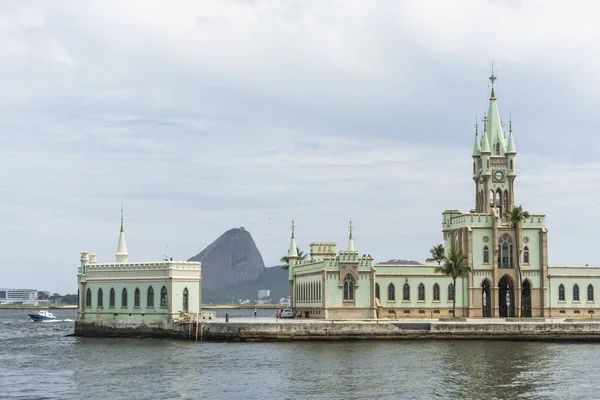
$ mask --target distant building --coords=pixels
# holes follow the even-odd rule
[[[123,220],[121,216],[121,225],[117,249],[115,255],[116,260],[112,263],[97,263],[97,254],[82,252],[77,276],[79,297],[78,320],[140,321],[169,322],[179,317],[182,313],[195,314],[201,311],[201,262],[173,261],[129,262],[123,226]]]
[[[0,303],[7,304],[20,304],[25,303],[37,302],[38,295],[38,291],[33,289],[14,289],[0,288]]]
[[[262,289],[264,290],[258,290],[258,299],[270,298],[270,290],[266,289]]]

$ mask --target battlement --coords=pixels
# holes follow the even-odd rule
[[[472,212],[468,214],[457,213],[454,211],[445,211],[443,214],[442,231],[458,229],[466,227],[489,228],[493,227],[493,222],[496,217],[491,214],[475,213]],[[545,215],[541,214],[532,214],[529,218],[523,221],[521,225],[522,228],[541,228],[545,227]],[[508,222],[505,220],[499,220],[499,226],[508,226]]]
[[[312,242],[310,245],[310,253],[311,259],[316,260],[321,260],[330,257],[335,257],[336,253],[336,246],[337,246],[335,242]]]
[[[201,270],[201,262],[177,261],[165,261],[163,262],[141,262],[119,263],[105,263],[87,264],[78,268],[78,273],[81,273],[84,266],[86,271],[103,271],[126,270],[155,270],[160,269],[164,270],[173,269]]]

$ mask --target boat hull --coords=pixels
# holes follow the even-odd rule
[[[33,321],[37,322],[54,321],[58,319],[55,317],[40,316],[35,314],[28,314],[31,318]]]

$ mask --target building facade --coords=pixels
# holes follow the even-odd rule
[[[78,320],[160,322],[168,323],[176,319],[188,319],[201,312],[201,263],[166,260],[153,262],[129,262],[122,219],[121,226],[114,263],[98,263],[96,254],[82,251],[77,274],[79,303],[78,308]]]
[[[483,122],[481,136],[477,125],[472,155],[472,177],[474,184],[474,207],[467,214],[453,209],[444,211],[442,217],[442,231],[445,250],[463,251],[472,270],[466,277],[457,279],[455,288],[450,278],[434,272],[436,265],[374,264],[371,256],[359,256],[355,249],[351,228],[347,251],[336,252],[336,244],[329,242],[311,242],[309,260],[298,260],[294,229],[288,255],[292,307],[301,315],[315,318],[348,319],[354,318],[451,317],[454,304],[457,317],[485,318],[490,317],[578,317],[593,318],[600,313],[600,309],[595,301],[596,290],[600,289],[600,266],[548,266],[548,234],[544,214],[534,213],[517,223],[511,222],[510,213],[516,207],[517,155],[511,120],[506,137],[498,106],[494,85],[497,76],[490,76],[492,86],[487,113]]]
[[[38,291],[33,289],[16,289],[0,288],[0,304],[13,304],[34,303],[38,303]]]

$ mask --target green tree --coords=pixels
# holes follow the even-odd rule
[[[506,216],[509,226],[513,227],[515,232],[516,258],[516,262],[517,268],[519,275],[519,286],[522,292],[522,283],[523,285],[522,272],[520,266],[520,258],[521,254],[520,245],[520,236],[521,226],[522,222],[530,218],[530,214],[526,211],[524,211],[521,205],[515,208],[508,212]],[[523,308],[522,299],[521,297],[520,316],[523,316]]]
[[[47,300],[49,298],[50,294],[50,292],[46,291],[38,291],[38,295],[37,299],[40,300]]]
[[[468,265],[467,257],[460,249],[458,252],[451,250],[447,256],[445,256],[443,260],[444,264],[434,268],[434,272],[448,276],[452,278],[454,291],[453,312],[453,316],[455,316],[456,298],[456,279],[459,277],[463,277],[467,276],[471,269]]]
[[[287,270],[289,267],[289,260],[288,256],[283,256],[280,260],[280,262],[284,263],[281,266],[282,269]],[[303,254],[305,253],[298,248],[297,247],[298,259],[299,260],[305,260],[308,256],[308,254]]]
[[[426,262],[432,263],[433,262],[437,262],[439,266],[443,260],[444,261],[445,254],[445,250],[443,245],[441,243],[440,245],[436,245],[432,247],[429,251],[431,255],[431,257],[426,259]]]

